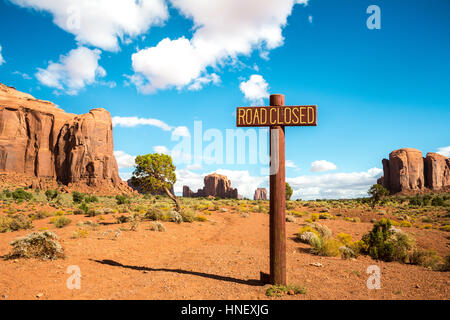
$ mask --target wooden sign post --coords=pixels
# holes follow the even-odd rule
[[[237,107],[237,127],[253,127],[270,126],[270,241],[270,283],[275,284],[286,285],[286,226],[285,209],[286,205],[285,190],[285,126],[317,126],[317,106],[285,106],[285,100],[284,95],[278,94],[270,95],[270,106],[260,107]]]

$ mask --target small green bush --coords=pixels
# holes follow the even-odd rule
[[[375,223],[371,231],[363,236],[362,241],[365,243],[366,247],[365,253],[378,260],[388,261],[397,261],[404,262],[408,257],[409,250],[411,250],[414,244],[414,240],[405,233],[398,229],[393,228],[390,219],[382,219]]]
[[[34,196],[30,193],[25,191],[26,190],[20,189],[16,189],[12,194],[12,198],[15,200],[26,200],[28,201],[32,199],[33,197]]]
[[[54,224],[56,228],[62,228],[71,223],[71,219],[68,218],[64,216],[54,216],[50,221],[50,223]]]
[[[51,201],[57,198],[59,194],[59,191],[57,190],[46,190],[45,193],[45,195],[48,201]]]
[[[117,204],[120,205],[125,204],[129,204],[130,202],[129,198],[127,196],[123,195],[117,195],[116,198]]]
[[[306,294],[307,290],[303,287],[294,285],[283,286],[285,285],[271,285],[266,291],[266,295],[270,297],[280,297],[284,294]]]
[[[88,195],[87,197],[86,195],[84,200],[86,203],[90,203],[99,202],[98,198],[94,195]]]
[[[84,199],[84,195],[81,193],[76,191],[72,193],[72,198],[74,203],[82,203]]]
[[[154,221],[163,219],[164,213],[160,208],[154,207],[152,207],[145,213],[144,218],[146,220],[152,220]]]

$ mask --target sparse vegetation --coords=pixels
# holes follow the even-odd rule
[[[53,233],[48,231],[42,232],[35,232],[28,235],[27,236],[14,239],[10,244],[13,246],[12,252],[8,254],[4,257],[5,259],[26,258],[35,258],[43,260],[52,260],[64,257],[63,249],[58,241],[58,237]]]

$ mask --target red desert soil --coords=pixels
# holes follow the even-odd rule
[[[97,234],[102,231],[117,229],[119,224],[102,225],[97,231],[90,231],[88,238],[72,239],[78,221],[89,219],[81,216],[68,216],[74,221],[68,226],[61,229],[50,227],[60,238],[66,254],[66,259],[45,262],[32,259],[0,260],[0,299],[38,299],[71,299],[279,299],[265,296],[266,286],[262,286],[258,281],[260,271],[267,272],[269,267],[268,214],[252,213],[246,218],[236,214],[216,212],[207,218],[211,221],[179,224],[165,223],[167,232],[154,232],[149,230],[151,222],[140,223],[138,231],[123,231],[118,240],[98,239]],[[432,271],[420,266],[380,262],[361,255],[357,260],[343,260],[339,258],[319,257],[309,253],[307,245],[292,240],[304,219],[297,219],[297,223],[287,223],[287,268],[289,284],[297,284],[307,287],[306,295],[284,296],[280,299],[449,299],[450,273]],[[427,248],[430,243],[441,256],[449,255],[448,232],[410,228],[403,230],[414,234],[420,246]],[[349,233],[357,240],[372,227],[371,223],[356,223],[339,220],[320,221],[330,227],[334,234],[341,232]],[[70,264],[80,266],[82,277],[80,290],[68,290],[65,283],[70,275],[65,271]],[[367,266],[376,264],[381,270],[381,290],[368,290],[366,284],[368,276],[366,272]],[[9,242],[16,237],[28,234],[30,230],[0,234],[0,256],[8,253],[11,248]],[[34,222],[34,230],[49,226],[49,218]],[[310,265],[317,262],[322,263],[322,268]]]

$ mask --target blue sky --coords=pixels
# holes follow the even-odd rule
[[[203,131],[216,128],[225,136],[226,129],[235,129],[235,109],[239,106],[268,103],[267,93],[284,93],[288,105],[318,105],[318,128],[286,128],[286,158],[290,164],[285,174],[295,191],[294,198],[351,197],[363,195],[380,174],[381,160],[393,150],[404,147],[414,147],[425,153],[439,151],[449,157],[450,81],[450,1],[434,0],[387,1],[381,0],[299,0],[228,1],[172,0],[119,1],[113,2],[66,0],[62,1],[0,0],[0,81],[42,99],[52,101],[68,112],[84,113],[95,107],[104,107],[123,124],[114,126],[115,147],[122,177],[130,176],[132,156],[163,150],[170,153],[177,143],[170,138],[175,130],[194,139],[194,121],[202,121]],[[185,183],[195,189],[202,186],[203,175],[216,171],[226,174],[243,195],[251,197],[257,186],[267,187],[268,178],[261,169],[268,166],[261,164],[215,163],[198,166],[177,161],[177,193]],[[371,4],[380,7],[381,29],[368,29],[366,22],[371,15],[365,12]],[[246,152],[257,153],[257,145],[246,145]],[[138,125],[129,116],[160,121],[141,121]]]

